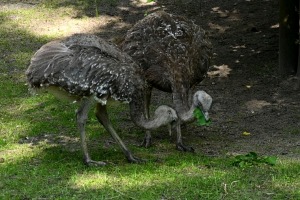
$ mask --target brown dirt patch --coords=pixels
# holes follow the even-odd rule
[[[213,124],[209,127],[198,127],[193,124],[187,126],[184,139],[185,143],[190,144],[196,148],[198,152],[213,156],[218,155],[245,153],[252,151],[268,155],[281,155],[300,159],[300,92],[293,89],[295,82],[292,78],[283,81],[278,75],[277,71],[278,63],[278,1],[258,1],[254,0],[242,1],[172,1],[158,1],[158,6],[171,13],[185,15],[206,29],[214,46],[214,55],[213,64],[218,65],[227,64],[232,70],[230,76],[226,79],[206,79],[196,88],[206,90],[215,99],[211,114]],[[154,101],[156,105],[163,101],[161,92],[156,92]],[[250,132],[248,136],[243,135],[244,132]]]

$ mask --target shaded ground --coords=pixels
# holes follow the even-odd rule
[[[252,151],[267,155],[274,154],[300,158],[300,93],[293,90],[294,84],[293,78],[282,82],[277,73],[278,59],[278,1],[254,1],[250,0],[220,1],[189,1],[163,0],[156,3],[159,8],[171,13],[183,15],[193,20],[206,29],[214,46],[214,58],[212,63],[216,65],[226,64],[233,69],[228,79],[207,79],[200,84],[197,89],[204,89],[213,97],[214,103],[211,115],[213,123],[210,127],[198,127],[194,125],[188,125],[185,131],[185,142],[195,147],[197,151],[209,155],[246,153]],[[162,93],[157,92],[154,102],[158,105],[162,100]],[[242,134],[245,132],[251,133],[247,136]]]
[[[185,142],[197,147],[197,151],[210,155],[243,153],[254,151],[264,154],[270,154],[283,155],[300,158],[300,93],[293,90],[293,79],[282,82],[277,73],[278,59],[278,6],[277,1],[252,1],[189,1],[185,3],[178,1],[157,1],[165,6],[165,10],[172,13],[184,15],[192,19],[207,30],[213,44],[215,53],[213,64],[218,65],[225,64],[232,68],[232,74],[226,79],[207,79],[197,88],[206,90],[214,99],[214,103],[211,115],[214,123],[209,128],[198,127],[191,125],[187,126]],[[244,131],[251,134],[247,136],[243,135]]]
[[[211,114],[213,122],[210,127],[198,127],[194,124],[188,125],[184,132],[184,141],[196,148],[198,152],[213,156],[218,155],[245,153],[252,151],[269,155],[274,154],[292,157],[300,159],[300,93],[293,90],[294,82],[292,78],[282,81],[277,74],[278,58],[278,1],[244,0],[227,1],[215,0],[197,0],[191,1],[169,0],[159,0],[155,3],[150,3],[124,0],[126,1],[103,1],[96,13],[93,7],[80,7],[79,11],[74,13],[72,22],[75,27],[78,20],[84,15],[91,16],[99,15],[99,20],[94,19],[85,26],[79,26],[66,34],[77,32],[92,32],[117,43],[128,29],[146,14],[156,10],[165,10],[170,13],[183,15],[193,20],[207,30],[214,47],[214,56],[212,64],[218,65],[225,64],[232,68],[230,76],[225,79],[206,79],[196,88],[205,90],[215,99]],[[154,105],[158,105],[162,102],[170,102],[170,95],[156,91],[153,98]],[[155,142],[157,146],[161,137],[168,137],[167,134],[163,136],[154,133]],[[58,26],[71,26],[62,22]],[[13,6],[30,6],[27,4],[19,4]],[[247,136],[242,134],[245,132],[251,134]]]
[[[254,151],[264,154],[272,154],[283,155],[300,158],[300,93],[293,90],[294,84],[293,78],[282,82],[277,73],[278,59],[278,1],[243,1],[190,1],[182,6],[170,6],[167,10],[183,14],[190,18],[194,19],[196,23],[201,25],[207,30],[214,45],[215,54],[213,64],[218,65],[225,64],[233,69],[228,79],[221,80],[213,79],[206,79],[198,88],[205,90],[215,99],[211,116],[214,123],[208,128],[188,126],[188,133],[199,138],[200,145],[195,144],[198,150],[209,155],[244,153]],[[197,12],[197,5],[201,2],[201,13]],[[185,141],[195,141],[190,136]],[[244,131],[251,134],[247,136],[243,135]]]

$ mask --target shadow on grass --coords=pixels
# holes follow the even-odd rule
[[[163,198],[170,199],[220,199],[224,198],[233,199],[237,198],[246,199],[273,199],[284,197],[289,199],[298,198],[300,194],[297,189],[299,182],[295,174],[299,174],[299,164],[274,167],[261,166],[243,169],[232,167],[230,158],[211,158],[195,154],[173,153],[159,162],[151,162],[144,164],[127,164],[121,152],[115,152],[114,148],[102,150],[91,150],[96,160],[103,160],[108,157],[118,165],[111,164],[104,167],[86,167],[80,162],[81,156],[77,151],[71,152],[60,146],[39,146],[42,148],[35,147],[24,155],[14,159],[9,159],[0,165],[1,174],[0,197],[18,199],[36,199],[41,198],[54,199],[58,198],[87,199],[107,199],[111,198],[128,199],[159,199]]]
[[[46,37],[38,37],[21,28],[19,28],[17,24],[14,24],[13,20],[10,14],[4,12],[0,12],[0,39],[1,37],[0,46],[0,62],[1,82],[5,81],[9,82],[10,80],[14,82],[20,82],[20,81],[24,82],[26,80],[13,76],[16,75],[23,76],[26,68],[29,64],[30,58],[39,47],[43,44],[50,40]],[[10,25],[6,24],[10,23]]]
[[[103,15],[118,16],[122,17],[122,20],[127,22],[129,18],[125,18],[128,13],[132,13],[141,17],[145,14],[147,10],[152,8],[156,5],[150,4],[145,4],[141,5],[138,1],[124,0],[73,0],[75,1],[58,0],[49,2],[44,2],[44,6],[45,5],[52,8],[69,7],[75,8],[79,12],[73,17],[80,18],[85,16],[90,17],[95,17]]]
[[[104,38],[112,40],[118,43],[129,28],[131,26],[139,20],[149,13],[160,8],[154,4],[150,3],[150,4],[145,3],[141,4],[139,1],[121,0],[77,0],[73,1],[61,0],[55,0],[50,2],[44,2],[41,4],[47,7],[56,9],[63,8],[71,8],[76,11],[72,17],[76,19],[92,18],[101,21],[101,17],[111,17],[111,20],[104,24],[100,26],[91,31]]]

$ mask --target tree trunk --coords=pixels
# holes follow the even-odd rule
[[[298,22],[299,20],[298,24],[299,26],[298,29],[299,27],[298,34],[298,68],[297,70],[298,78],[300,78],[300,2],[299,0],[298,11]]]
[[[297,86],[296,86],[299,91],[300,87],[300,2],[299,0],[298,11],[298,18],[299,22],[298,26],[299,24],[298,37],[298,64],[297,73],[298,81]]]
[[[297,71],[298,65],[298,52],[299,46],[296,41],[298,41],[299,35],[298,37],[299,31],[299,16],[298,12],[299,4],[299,0],[280,0],[280,27],[279,34],[280,32],[279,51],[279,66],[280,72],[282,76],[295,75]]]

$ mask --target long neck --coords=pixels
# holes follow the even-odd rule
[[[182,121],[183,122],[185,123],[192,122],[195,120],[194,113],[194,111],[196,107],[192,102],[192,104],[189,110],[185,112],[180,112],[178,113],[180,118]]]
[[[173,102],[175,106],[177,111],[180,118],[183,123],[188,123],[194,121],[195,119],[193,114],[196,107],[193,101],[190,107],[188,107],[189,103],[189,97],[186,95],[181,95],[186,93],[173,93]]]
[[[147,129],[155,129],[163,125],[166,125],[167,121],[162,118],[158,116],[157,116],[152,119],[147,119],[144,115],[143,110],[144,112],[144,98],[141,96],[137,97],[137,96],[129,103],[130,109],[131,118],[136,125],[142,128]]]

